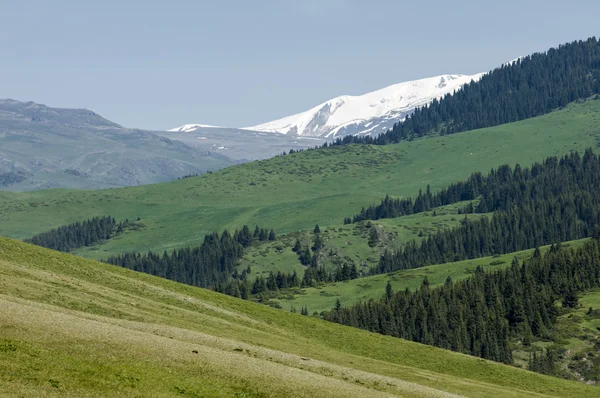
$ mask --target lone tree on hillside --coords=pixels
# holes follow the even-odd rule
[[[312,247],[312,250],[315,252],[319,251],[324,245],[324,243],[320,235],[316,235],[314,241],[314,243]]]
[[[368,244],[371,247],[375,247],[378,243],[380,239],[379,232],[378,234],[377,228],[373,227],[370,230]]]

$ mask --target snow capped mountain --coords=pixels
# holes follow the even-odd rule
[[[167,130],[170,132],[193,132],[201,128],[222,128],[218,126],[217,126],[201,124],[186,124],[179,127]]]
[[[375,135],[385,132],[397,122],[403,120],[417,108],[425,105],[448,94],[452,93],[470,82],[479,80],[483,73],[472,75],[444,75],[396,84],[382,89],[358,96],[341,96],[325,102],[307,111],[255,126],[244,128],[248,130],[316,137],[332,137],[358,134]]]

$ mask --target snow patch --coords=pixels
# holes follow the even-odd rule
[[[358,133],[366,133],[381,124],[376,121],[381,117],[389,121],[393,116],[396,121],[409,115],[416,108],[429,104],[435,99],[439,99],[458,90],[464,85],[480,79],[483,73],[473,75],[443,75],[412,81],[397,84],[359,96],[344,95],[325,102],[307,111],[255,126],[242,128],[246,130],[255,130],[273,133],[290,134],[309,136],[333,137],[343,128],[353,124],[359,129]],[[400,119],[397,115],[403,115]],[[364,127],[359,125],[365,123]]]
[[[193,132],[199,129],[200,128],[220,128],[222,127],[212,125],[200,124],[186,124],[179,127],[167,130],[169,132]]]

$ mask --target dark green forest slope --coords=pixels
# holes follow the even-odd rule
[[[573,101],[600,94],[600,42],[594,37],[583,41],[577,41],[565,44],[542,53],[538,53],[520,58],[491,71],[476,82],[472,82],[459,91],[425,107],[418,109],[402,123],[398,123],[393,129],[377,137],[348,136],[336,141],[334,145],[354,143],[373,144],[387,144],[415,138],[435,133],[450,134],[499,125],[542,115],[564,106]]]

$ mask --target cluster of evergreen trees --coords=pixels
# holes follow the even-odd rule
[[[302,245],[300,239],[296,239],[296,241],[292,249],[298,256],[298,258],[302,265],[309,266],[309,265],[316,266],[317,262],[317,255],[319,251],[323,248],[324,244],[323,240],[321,236],[320,229],[318,225],[316,225],[313,231],[314,236],[313,240],[313,244],[309,249],[309,245]]]
[[[266,279],[261,276],[258,276],[254,279],[251,290],[252,295],[257,295],[269,291],[276,291],[289,288],[300,287],[301,281],[296,272],[290,274],[279,271],[275,273],[271,271]]]
[[[74,249],[91,245],[111,238],[114,234],[122,232],[124,227],[122,223],[117,224],[116,220],[110,216],[96,217],[82,222],[78,222],[56,228],[39,234],[25,240],[25,242],[55,250],[64,252],[68,252]]]
[[[254,241],[260,240],[275,239],[275,234],[273,230],[267,233],[267,229],[256,228],[253,234],[246,225],[240,230],[236,230],[232,236],[226,229],[220,236],[217,232],[205,235],[204,241],[199,247],[178,249],[170,253],[165,252],[161,255],[150,251],[146,254],[134,253],[128,253],[108,258],[105,262],[195,286],[214,289],[222,291],[237,273],[236,265],[238,260],[243,256],[244,249],[252,245]],[[240,298],[240,291],[236,296]]]
[[[359,214],[344,219],[344,224],[349,224],[359,222],[365,220],[376,220],[386,218],[394,218],[417,213],[428,211],[434,208],[462,201],[473,200],[481,193],[479,189],[480,185],[484,183],[484,177],[479,173],[474,173],[468,181],[452,184],[448,187],[432,195],[430,186],[428,184],[424,194],[420,189],[416,199],[409,198],[395,199],[388,195],[377,205],[372,205],[367,208],[362,208]]]
[[[256,225],[253,235],[254,240],[263,241],[273,241],[277,238],[276,237],[274,230],[272,228],[270,231],[264,228],[260,228]]]
[[[259,274],[252,281],[246,276],[250,274],[250,269],[244,271],[238,276],[235,271],[232,279],[215,287],[215,291],[246,300],[252,297],[257,297],[261,302],[263,299],[263,294],[271,292],[277,292],[282,289],[289,289],[301,286],[300,280],[296,272],[290,273],[286,273],[279,271],[275,273],[271,271],[266,279]]]
[[[298,254],[299,259],[302,264],[307,266],[304,272],[301,284],[302,287],[310,287],[320,283],[337,282],[359,278],[359,273],[355,264],[351,264],[343,263],[336,268],[333,272],[328,271],[320,262],[320,253],[324,246],[324,242],[321,236],[320,226],[316,225],[313,231],[314,237],[312,247],[302,246],[300,241],[297,239],[295,245],[292,250]]]
[[[432,234],[419,244],[413,241],[396,253],[384,252],[376,272],[381,273],[397,270],[512,252],[557,242],[582,238],[597,234],[600,223],[600,160],[591,150],[587,150],[582,159],[576,152],[559,159],[551,156],[544,163],[535,165],[530,169],[512,168],[504,166],[490,173],[487,178],[478,180],[484,182],[475,190],[483,194],[477,207],[478,211],[496,210],[491,218],[484,217],[476,221],[464,220],[461,226]]]
[[[584,197],[597,195],[597,188],[600,181],[600,161],[598,157],[592,150],[588,148],[582,158],[577,151],[559,158],[551,156],[541,163],[535,163],[531,168],[522,169],[518,164],[513,170],[508,166],[502,166],[496,171],[489,174],[485,180],[477,189],[481,199],[474,211],[478,213],[500,210],[507,210],[513,207],[526,205],[534,203],[541,199],[558,198],[575,194]]]
[[[330,145],[363,144],[385,145],[434,133],[449,134],[498,125],[542,115],[579,99],[584,99],[600,92],[600,43],[595,37],[584,41],[578,41],[559,46],[548,51],[527,56],[509,64],[505,64],[483,76],[478,82],[472,82],[456,92],[417,110],[403,122],[397,124],[387,132],[376,137],[364,136],[347,136],[336,140]]]
[[[529,360],[528,369],[535,372],[540,373],[557,376],[559,372],[559,365],[558,367],[559,356],[555,349],[549,348],[539,351],[534,348],[533,352],[530,356]]]
[[[544,257],[537,249],[532,258],[520,264],[516,258],[508,269],[487,273],[479,266],[473,275],[466,280],[454,282],[449,278],[443,286],[432,289],[425,278],[420,288],[413,292],[407,290],[394,293],[389,284],[384,295],[380,300],[364,301],[347,308],[342,307],[338,302],[334,309],[323,315],[327,320],[465,353],[500,362],[512,363],[510,340],[518,340],[529,346],[533,337],[549,337],[557,315],[556,301],[562,299],[564,306],[570,306],[578,292],[600,287],[600,245],[597,239],[593,239],[577,250],[564,249],[559,244],[553,245]],[[534,366],[546,366],[537,357]]]
[[[263,296],[272,293],[276,293],[282,290],[304,287],[311,287],[321,283],[337,282],[351,279],[355,279],[359,277],[358,271],[355,265],[342,264],[333,272],[327,271],[325,267],[312,262],[304,271],[304,276],[300,279],[296,272],[291,273],[281,272],[270,272],[268,277],[264,277],[260,275],[256,276],[252,282],[244,273],[238,278],[235,277],[227,282],[219,285],[215,289],[219,292],[243,299],[254,297],[261,301],[265,300]]]

